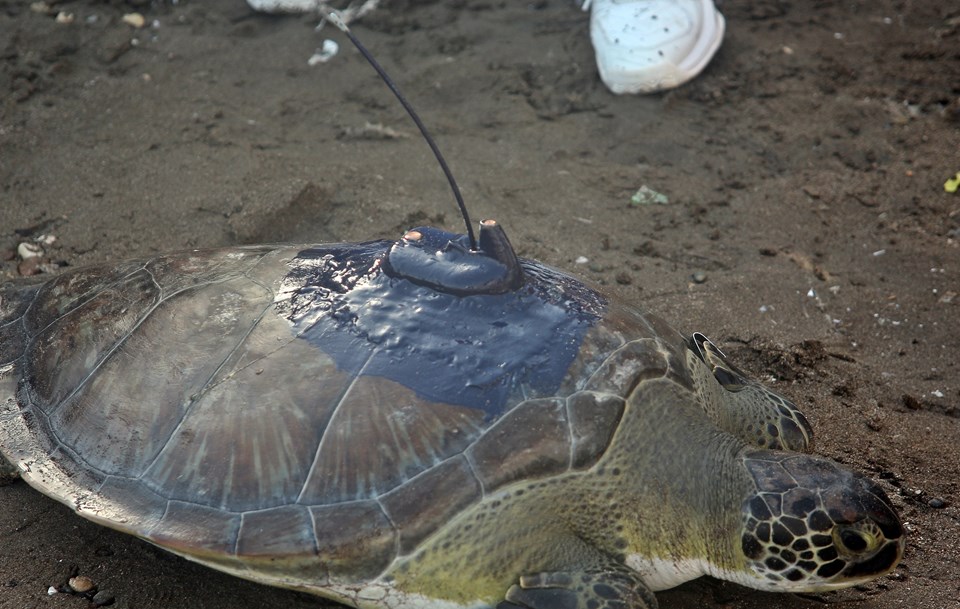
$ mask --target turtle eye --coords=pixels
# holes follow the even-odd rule
[[[689,348],[693,350],[702,361],[708,365],[718,383],[730,392],[737,392],[742,390],[750,384],[745,375],[727,360],[726,355],[715,344],[702,334],[697,331],[688,343]]]
[[[873,535],[866,531],[847,527],[838,527],[834,532],[834,539],[839,549],[848,554],[857,555],[862,554],[875,549],[879,544],[879,540]]]
[[[729,391],[734,392],[740,391],[746,387],[746,384],[741,376],[739,376],[730,370],[718,366],[713,368],[713,373],[716,379],[723,387]]]

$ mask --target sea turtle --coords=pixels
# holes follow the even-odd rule
[[[884,491],[866,477],[811,453],[811,427],[792,402],[744,376],[704,335],[683,336],[657,317],[631,308],[550,267],[516,257],[500,225],[485,221],[475,250],[464,237],[427,226],[410,231],[397,241],[305,246],[255,246],[190,252],[72,270],[44,283],[9,283],[0,290],[0,449],[28,483],[94,521],[133,534],[185,557],[244,578],[319,594],[358,607],[376,609],[487,607],[542,609],[656,608],[654,592],[706,574],[768,591],[822,591],[861,583],[893,570],[904,550],[904,530]]]

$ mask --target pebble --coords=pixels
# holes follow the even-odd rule
[[[68,580],[68,584],[73,591],[80,593],[86,593],[94,589],[96,585],[90,577],[82,576],[75,576],[77,577],[72,577]]]
[[[615,279],[618,284],[625,285],[629,285],[632,283],[632,279],[628,272],[621,272],[616,275]]]
[[[18,272],[22,277],[31,276],[41,273],[41,258],[28,258],[21,261],[18,265]]]
[[[703,271],[695,271],[692,275],[692,279],[694,283],[701,284],[707,282],[707,274]]]
[[[339,51],[339,45],[334,41],[330,39],[324,40],[322,48],[317,50],[308,60],[308,65],[311,67],[320,63],[325,63],[335,57]]]
[[[945,500],[939,497],[935,497],[928,500],[927,505],[932,508],[937,509],[942,509],[947,505]]]
[[[21,242],[17,248],[17,253],[20,258],[24,260],[31,258],[39,257],[43,255],[44,251],[42,247],[36,244],[27,242]]]
[[[630,199],[631,206],[650,205],[665,205],[669,204],[669,198],[664,194],[656,191],[643,184]]]
[[[146,23],[146,19],[142,14],[134,12],[123,15],[122,20],[125,23],[135,28],[139,29],[144,27]]]
[[[94,595],[92,599],[92,602],[95,607],[107,606],[113,604],[115,599],[113,594],[105,590],[101,590]]]

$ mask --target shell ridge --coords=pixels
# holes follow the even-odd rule
[[[568,446],[558,447],[557,442],[569,443],[571,435],[566,398],[555,396],[521,401],[506,411],[462,450],[467,459],[475,459],[470,470],[480,481],[483,494],[529,476],[541,477],[556,474],[569,469],[570,455]],[[504,447],[514,447],[517,449],[504,453]]]
[[[52,415],[56,413],[75,396],[112,356],[116,351],[120,349],[137,330],[156,310],[162,304],[167,300],[160,296],[140,317],[124,336],[120,337],[98,360],[85,376],[60,402],[50,413]],[[146,272],[157,287],[162,291],[152,274],[144,266],[136,271],[127,275],[124,279],[129,278],[141,271]],[[71,311],[63,314],[57,320],[65,318],[78,307],[74,307]],[[46,327],[37,333],[38,335],[56,322],[52,322]],[[181,290],[171,295],[170,298],[174,297],[185,290]],[[62,439],[53,432],[59,442],[63,444]],[[35,343],[35,338],[31,340],[31,344]]]
[[[27,307],[24,311],[24,314],[13,318],[0,324],[0,329],[1,329],[13,326],[20,321],[23,328],[26,333],[26,328],[23,322],[25,315],[26,311],[33,303],[36,299],[36,295],[34,295]],[[2,300],[0,300],[0,304],[2,304]],[[38,289],[37,293],[40,291]]]
[[[157,522],[152,525],[145,535],[152,536],[157,529],[161,524],[166,519],[169,512],[172,500],[166,499],[165,505],[163,513],[157,521]]]
[[[156,261],[153,259],[144,264],[142,268],[143,271],[146,272],[152,282],[158,291],[159,295],[159,302],[163,302],[165,296],[165,292],[164,288],[158,280],[153,272],[149,267],[150,263]]]
[[[430,467],[420,471],[415,475],[404,480],[392,488],[381,493],[372,499],[382,504],[381,499],[390,494],[395,492],[402,485],[416,481],[416,480],[429,474],[433,469],[442,465],[448,462],[463,458],[469,463],[469,459],[465,453],[456,453],[448,457],[440,460]],[[472,465],[470,469],[473,476],[482,487],[482,483],[480,479],[473,470]],[[393,522],[385,511],[387,518]],[[369,501],[367,500],[355,500],[358,501]],[[341,505],[349,502],[342,502]]]
[[[224,357],[218,366],[209,376],[196,393],[196,397],[192,403],[196,403],[204,395],[217,386],[225,382],[231,378],[238,372],[244,370],[261,361],[281,349],[286,345],[293,341],[293,338],[278,346],[269,353],[261,357],[252,360],[223,378],[214,381],[220,372],[248,339],[260,324],[262,320],[273,305],[272,302],[261,311],[250,325],[249,329],[239,338],[233,348]],[[184,413],[184,419],[189,412],[190,406]]]
[[[315,513],[306,506],[304,506],[310,518],[312,538],[314,552],[318,557],[320,553],[316,517]],[[382,512],[382,506],[381,509]]]
[[[413,477],[405,483],[383,494],[378,500],[395,526],[400,538],[399,555],[408,556],[414,553],[432,536],[446,524],[452,521],[482,500],[478,481],[471,472],[462,454],[456,454],[435,467]]]
[[[249,330],[243,335],[201,386],[182,413],[179,421],[171,430],[160,446],[153,458],[144,466],[142,471],[136,478],[141,480],[151,471],[170,442],[182,428],[194,406],[199,402],[202,396],[208,392],[210,388],[226,379],[221,379],[218,383],[211,385],[211,382],[223,368],[225,364],[236,352],[260,323],[266,313],[273,304],[266,306],[250,326]],[[184,289],[171,295],[172,299]],[[211,282],[202,285],[211,285],[218,282]]]
[[[247,512],[242,512],[239,514],[240,520],[237,531],[237,534],[234,538],[230,548],[229,553],[234,556],[237,556],[239,551],[239,542],[244,533],[244,526]],[[314,544],[315,546],[315,539]]]
[[[572,470],[576,461],[575,454],[577,445],[576,438],[574,433],[573,416],[569,399],[564,399],[564,409],[565,413],[569,447],[568,454],[567,471]]]
[[[99,294],[108,289],[117,290],[117,286],[128,280],[142,271],[147,273],[156,286],[155,280],[143,264],[135,270],[119,278],[96,290],[88,291],[88,297],[78,302],[51,322],[31,333],[27,323],[29,309],[38,301],[43,289],[37,290],[30,304],[21,317],[24,325],[24,332],[28,339],[24,347],[24,354],[33,350],[39,337],[49,330],[57,323],[67,318]],[[120,337],[98,360],[95,364],[70,392],[65,395],[48,414],[54,416],[86,385],[89,380],[111,356],[135,331],[152,313],[163,300],[158,298],[153,304],[137,321],[124,336]],[[50,417],[31,400],[27,399],[32,409],[39,411],[43,414],[51,435],[60,446],[68,446],[57,433],[54,426],[50,424]]]
[[[385,493],[375,499],[378,508],[386,520],[396,533],[394,536],[394,546],[393,551],[394,557],[389,563],[376,577],[370,579],[378,579],[390,571],[396,561],[400,558],[402,549],[401,544],[402,537],[401,533],[401,529],[391,517],[380,499]],[[315,528],[315,538],[319,549],[319,541],[317,537]],[[315,519],[311,513],[313,519],[315,524]]]
[[[78,463],[83,463],[87,469],[102,478],[100,485],[101,487],[105,481],[105,477],[111,475],[89,463],[84,459],[71,447],[62,440],[57,433],[55,428],[50,422],[50,417],[53,413],[49,415],[39,408],[31,401],[27,398],[29,402],[28,411],[35,416],[39,415],[44,420],[43,424],[47,429],[47,433],[55,442],[50,442],[53,446],[51,450],[45,452],[47,457],[52,460],[54,456],[58,451],[64,453],[71,459]]]
[[[273,295],[273,301],[267,309],[275,305],[278,294],[278,290],[263,281],[259,278],[253,275],[254,271],[268,260],[272,259],[267,255],[277,250],[271,250],[262,253],[250,267],[240,272],[240,276],[245,278],[255,285],[260,286],[264,291]]]
[[[29,317],[29,313],[38,300],[40,295],[49,284],[44,284],[37,290],[28,306],[23,312],[22,317],[27,335],[32,338],[42,333],[61,319],[65,317],[84,305],[94,298],[97,294],[106,289],[113,288],[117,285],[127,280],[137,273],[145,269],[145,264],[121,277],[115,279],[104,286],[89,290],[78,299],[72,302],[73,306],[62,313],[43,327],[37,328],[32,333],[27,326],[26,321]],[[52,280],[51,283],[56,281],[61,275]]]
[[[472,476],[477,480],[481,493],[481,497],[485,497],[487,494],[487,490],[482,479],[478,474],[476,465],[474,461],[472,452],[465,450],[461,454],[463,455],[468,466]],[[482,437],[482,432],[477,438]]]
[[[0,323],[0,329],[13,325],[19,322],[23,331],[25,336],[30,337],[29,330],[26,325],[27,313],[33,307],[37,300],[44,284],[30,284],[30,287],[36,287],[30,297],[29,301],[17,317],[14,317],[7,321]],[[0,306],[3,305],[2,295],[0,295]]]
[[[314,588],[325,589],[334,584],[342,584],[354,590],[359,586],[378,579],[390,571],[397,558],[399,550],[399,528],[376,498],[346,501],[336,505],[319,505],[303,506],[310,515],[316,549],[316,563],[321,569],[310,568],[313,577],[320,570],[323,576],[320,581],[311,581],[309,585]],[[379,566],[374,572],[369,569]],[[388,543],[385,537],[391,538]]]
[[[362,373],[373,357],[376,351],[372,351],[362,365],[359,373],[353,378],[348,386],[343,390],[339,396],[337,404],[325,422],[320,439],[317,444],[317,448],[313,459],[295,503],[302,504],[305,493],[313,478],[314,473],[319,463],[321,454],[325,444],[326,439],[334,421],[346,401],[346,398],[353,389],[356,384],[362,377]]]
[[[663,349],[659,341],[652,338],[641,338],[626,342],[615,349],[606,357],[584,383],[581,389],[618,395],[625,398],[631,395],[647,381],[668,376],[670,371],[669,352]],[[638,353],[646,356],[652,349],[660,358],[656,361],[642,361],[635,358]]]

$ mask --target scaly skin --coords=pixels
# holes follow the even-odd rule
[[[700,333],[695,333],[689,341],[689,348],[686,355],[687,367],[690,371],[699,400],[710,417],[720,428],[740,438],[747,443],[762,448],[803,452],[811,452],[813,448],[812,428],[802,413],[793,403],[743,374],[712,342]]]
[[[620,573],[640,591],[664,589],[707,574],[759,589],[774,591],[826,591],[866,582],[895,568],[904,548],[903,528],[883,492],[870,480],[822,458],[795,453],[755,449],[756,444],[718,429],[709,412],[684,388],[664,377],[642,382],[629,397],[623,419],[604,457],[591,469],[513,485],[487,498],[446,525],[409,559],[402,559],[386,576],[399,590],[465,606],[495,604],[514,593],[519,575]],[[570,595],[579,600],[599,599],[574,590]],[[656,606],[635,597],[640,606]]]
[[[399,589],[466,605],[478,600],[494,605],[517,580],[517,574],[550,571],[583,571],[611,559],[622,563],[630,553],[665,560],[709,560],[725,570],[745,569],[743,561],[738,561],[730,531],[739,529],[743,498],[753,489],[737,455],[743,443],[716,428],[688,392],[665,378],[644,382],[632,395],[619,428],[605,456],[590,470],[570,473],[550,479],[516,484],[488,497],[443,528],[424,547],[390,573]],[[703,572],[686,575],[690,580]]]

